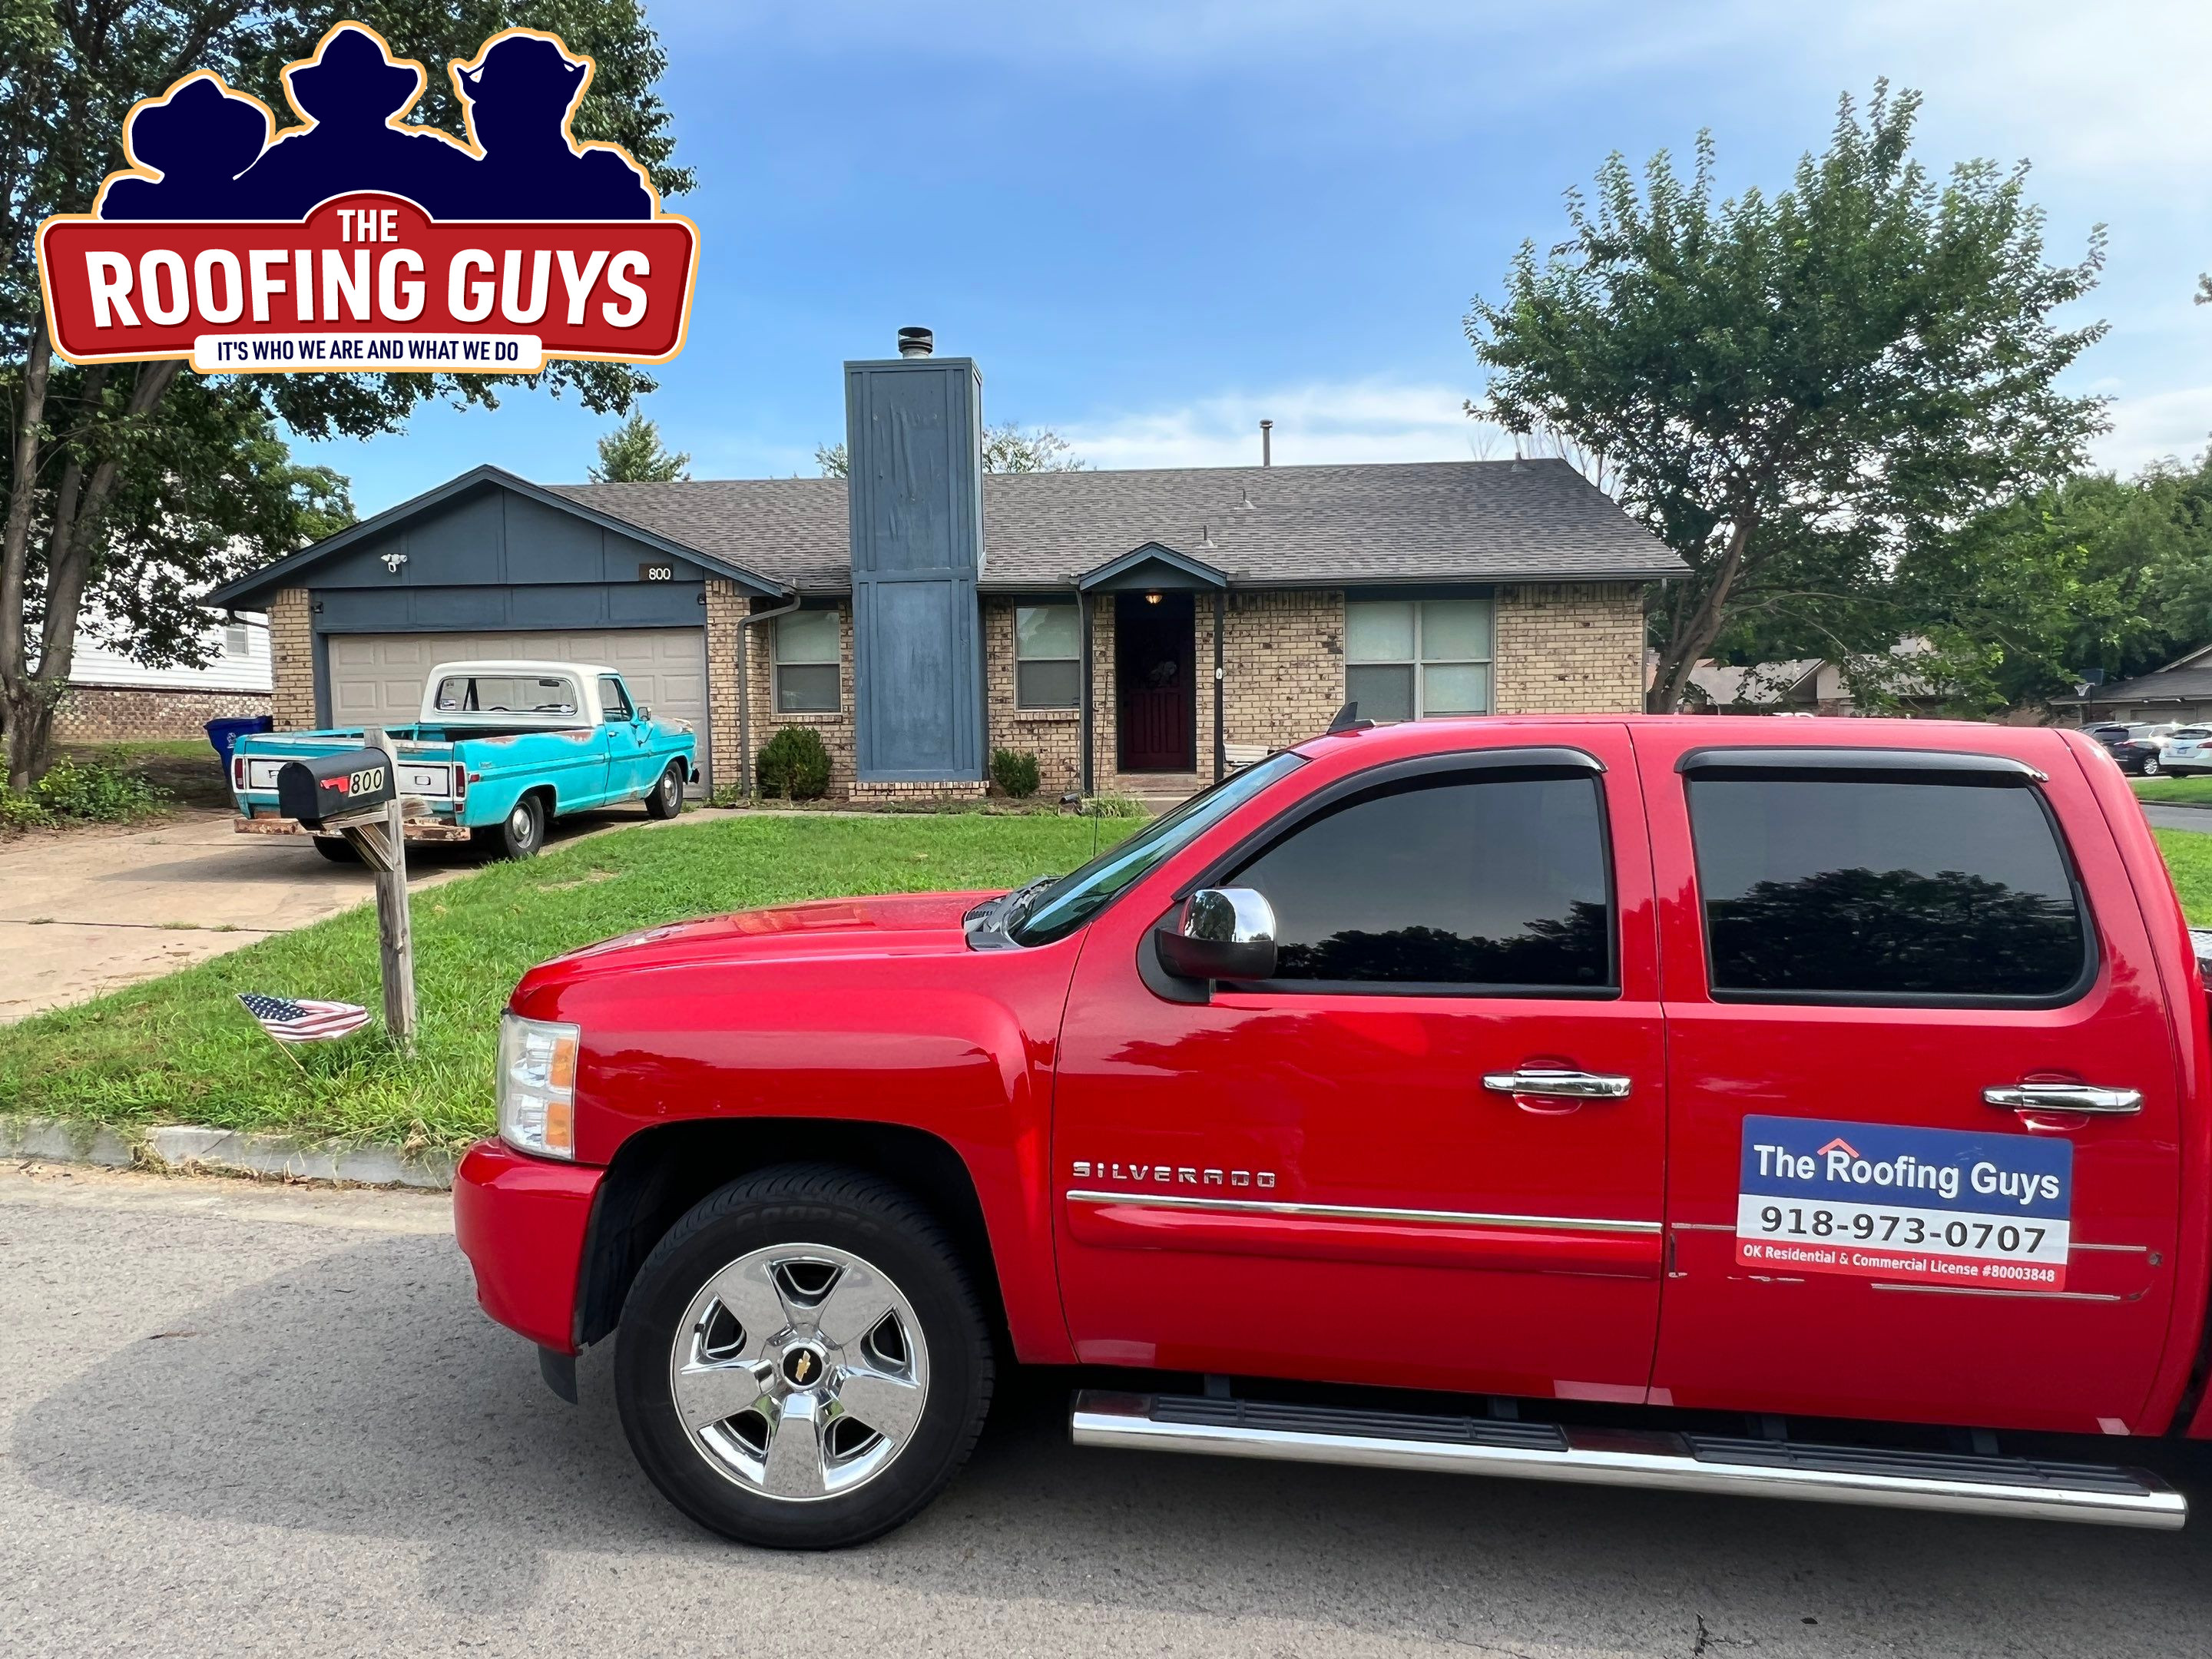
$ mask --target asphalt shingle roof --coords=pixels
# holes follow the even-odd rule
[[[1068,587],[1078,575],[1154,540],[1224,571],[1237,586],[1438,580],[1657,579],[1682,573],[1682,562],[1564,460],[1537,460],[991,474],[984,478],[985,562],[981,586],[987,589]],[[850,586],[845,482],[836,478],[553,485],[553,493],[806,592],[842,592]]]

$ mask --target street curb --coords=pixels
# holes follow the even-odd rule
[[[446,1191],[453,1185],[455,1161],[450,1154],[223,1129],[200,1126],[162,1126],[130,1133],[70,1120],[0,1116],[0,1158],[120,1168],[146,1167],[173,1171],[205,1170],[325,1182]]]
[[[2137,795],[2138,805],[2189,811],[2212,811],[2212,802],[2167,800],[2148,798]]]

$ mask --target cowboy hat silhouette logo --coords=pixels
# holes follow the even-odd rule
[[[380,191],[413,200],[435,220],[626,220],[653,218],[659,202],[642,169],[616,146],[576,143],[568,127],[593,72],[590,60],[572,56],[555,37],[526,30],[509,30],[489,41],[476,63],[453,64],[453,80],[467,113],[471,143],[404,120],[427,84],[422,64],[393,57],[382,38],[362,24],[343,22],[325,33],[314,55],[284,70],[287,99],[301,122],[270,138],[270,114],[262,105],[201,71],[132,110],[124,138],[133,171],[112,177],[101,194],[97,216],[106,219],[300,220],[328,198],[359,191]]]

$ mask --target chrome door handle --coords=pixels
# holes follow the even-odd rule
[[[1481,1080],[1486,1090],[1501,1094],[1581,1100],[1626,1098],[1631,1092],[1632,1080],[1629,1077],[1559,1069],[1526,1068],[1516,1071],[1485,1073]]]
[[[1983,1098],[1990,1106],[2016,1111],[2040,1110],[2054,1112],[2114,1115],[2132,1115],[2141,1112],[2143,1099],[2139,1090],[2055,1083],[2029,1084],[1984,1089]]]

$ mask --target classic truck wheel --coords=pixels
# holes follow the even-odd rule
[[[317,853],[328,861],[343,864],[358,864],[360,860],[351,843],[337,836],[317,836],[310,837]]]
[[[644,1470],[674,1504],[703,1525],[742,1541],[773,1547],[830,1548],[860,1543],[905,1522],[938,1495],[968,1457],[984,1418],[993,1383],[993,1346],[975,1292],[943,1228],[912,1198],[870,1176],[827,1167],[785,1166],[739,1179],[696,1205],[653,1249],[629,1291],[619,1328],[616,1368],[617,1401],[625,1431]]]
[[[541,850],[545,830],[545,817],[543,805],[535,795],[522,797],[499,825],[476,831],[474,838],[480,848],[491,856],[519,860],[532,858]]]
[[[680,762],[671,762],[646,799],[646,807],[648,816],[656,819],[670,819],[678,816],[684,806],[684,767]]]

